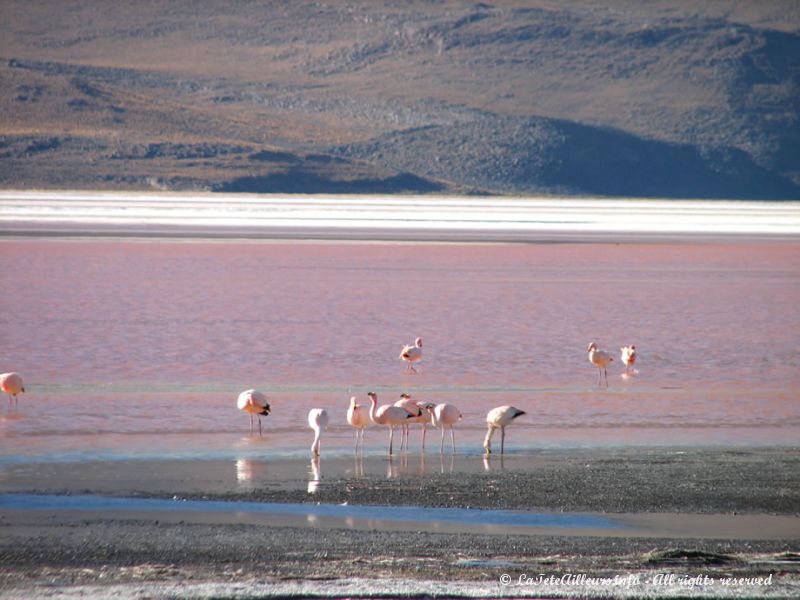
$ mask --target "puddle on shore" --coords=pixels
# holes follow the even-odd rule
[[[248,523],[272,526],[314,527],[393,531],[428,531],[450,533],[632,537],[715,538],[722,539],[800,539],[800,519],[795,517],[764,515],[737,515],[655,514],[651,513],[631,514],[556,513],[477,509],[289,503],[266,503],[256,502],[126,498],[85,495],[54,495],[0,494],[0,511],[56,511],[86,515],[109,514],[114,518],[154,517],[167,521],[175,520],[208,523]]]

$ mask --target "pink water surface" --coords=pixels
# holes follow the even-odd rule
[[[349,396],[376,389],[382,402],[394,401],[404,389],[419,399],[456,403],[465,415],[458,435],[463,450],[479,452],[487,409],[510,402],[530,413],[515,425],[517,450],[557,445],[794,444],[800,437],[800,348],[800,243],[699,244],[410,244],[159,241],[86,241],[49,239],[0,241],[3,344],[0,371],[19,370],[28,387],[17,415],[0,419],[1,460],[32,456],[215,452],[224,455],[246,452],[307,450],[305,414],[313,406],[327,407],[333,416],[328,445],[350,449],[351,436],[343,417]],[[586,346],[593,340],[617,356],[621,345],[636,344],[639,354],[636,377],[623,379],[619,358],[610,368],[608,389],[597,386],[597,371],[587,360]],[[261,441],[248,437],[248,417],[235,409],[236,394],[252,386],[264,390],[272,400],[273,414],[264,421],[269,434]],[[425,340],[419,375],[406,374],[397,354],[418,335]],[[372,449],[384,449],[384,432],[370,433]]]

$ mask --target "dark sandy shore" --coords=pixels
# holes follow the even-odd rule
[[[209,514],[12,509],[0,514],[0,596],[5,597],[72,597],[83,593],[93,597],[206,597],[416,595],[444,595],[582,597],[797,597],[800,592],[800,540],[795,526],[782,535],[759,535],[757,518],[752,533],[735,538],[721,530],[719,538],[697,535],[589,535],[579,530],[558,535],[510,532],[487,534],[441,530],[418,523],[396,530],[379,526],[348,527],[310,523],[259,523],[231,513]],[[313,494],[308,492],[309,462],[289,461],[270,466],[269,475],[236,488],[233,466],[223,461],[203,463],[137,462],[4,466],[0,492],[247,501],[253,502],[508,509],[551,512],[644,513],[678,521],[683,514],[704,514],[709,521],[734,514],[750,517],[800,516],[800,450],[791,448],[767,449],[631,449],[551,452],[536,456],[493,457],[488,472],[479,457],[459,457],[451,463],[429,455],[424,473],[414,466],[419,457],[411,454],[407,470],[391,471],[384,457],[367,457],[359,471],[350,459],[323,459],[323,474]],[[571,578],[572,585],[553,583],[574,575],[618,577],[618,586]],[[722,581],[730,577],[765,577],[763,585]],[[689,577],[707,577],[705,585],[687,583]]]

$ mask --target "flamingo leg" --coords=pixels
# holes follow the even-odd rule
[[[389,455],[391,456],[393,452],[392,453],[393,445],[393,426],[390,426],[390,431],[389,450]]]
[[[251,414],[249,414],[250,422],[250,435],[253,435],[254,428],[253,415]]]
[[[452,449],[454,455],[455,453],[455,447],[454,434],[454,430],[452,427],[450,429],[451,435]]]
[[[501,457],[504,453],[504,447],[505,431],[505,427],[501,427]]]
[[[422,451],[424,455],[425,447],[426,427],[425,423],[424,422],[422,425]]]
[[[258,416],[259,432],[259,436],[262,436],[262,426],[260,416]]]
[[[444,425],[442,425],[441,430],[441,439],[440,454],[443,454],[443,448],[445,436],[445,429]]]

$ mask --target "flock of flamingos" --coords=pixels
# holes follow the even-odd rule
[[[442,429],[440,452],[444,452],[445,429],[449,428],[453,451],[455,447],[454,425],[463,418],[460,412],[453,404],[434,404],[426,402],[414,402],[407,393],[401,394],[401,399],[393,404],[377,406],[377,394],[369,391],[368,396],[371,403],[369,410],[363,405],[357,404],[356,397],[351,397],[347,415],[347,422],[356,429],[356,452],[363,447],[364,430],[371,423],[389,428],[389,454],[393,454],[393,435],[395,427],[401,427],[401,452],[408,443],[409,424],[422,424],[422,448],[424,452],[426,428],[428,424]],[[509,405],[490,409],[486,419],[488,429],[483,445],[486,453],[491,454],[491,439],[498,428],[501,432],[501,456],[504,452],[505,428],[525,412]],[[237,407],[250,415],[251,435],[254,428],[254,416],[258,418],[259,434],[262,435],[261,416],[270,414],[270,407],[265,394],[254,389],[241,392],[237,401]],[[314,431],[314,439],[311,449],[313,456],[319,456],[321,436],[330,421],[327,410],[313,407],[308,414],[308,424]],[[16,410],[19,393],[25,392],[24,383],[18,372],[0,373],[0,389],[9,395],[9,410]],[[588,345],[589,361],[599,369],[599,384],[608,386],[607,367],[614,360],[610,353],[598,349],[595,343]],[[422,338],[416,338],[414,345],[404,345],[399,358],[406,362],[407,371],[417,373],[414,364],[422,360]],[[634,374],[633,367],[636,360],[636,348],[632,345],[621,348],[621,359],[626,367],[626,374]]]
[[[455,405],[444,403],[415,402],[407,393],[402,393],[399,401],[378,407],[377,396],[374,392],[367,392],[370,403],[369,409],[358,403],[355,396],[351,397],[347,415],[347,422],[356,429],[355,451],[363,450],[363,432],[371,423],[389,428],[389,455],[393,454],[393,435],[395,426],[401,428],[401,451],[408,446],[409,424],[422,424],[422,449],[424,453],[426,428],[429,424],[441,431],[440,453],[444,451],[445,430],[449,428],[453,452],[455,448],[454,425],[462,419],[462,414]],[[488,412],[486,419],[488,428],[483,445],[486,454],[491,454],[491,439],[498,428],[501,432],[501,456],[504,452],[505,428],[526,412],[509,405],[494,408]],[[261,416],[270,414],[270,407],[265,394],[251,388],[239,394],[237,404],[239,409],[250,414],[251,435],[254,428],[254,415],[258,418],[259,435],[262,435]],[[308,425],[315,432],[311,450],[313,456],[319,456],[322,433],[329,424],[330,419],[327,410],[313,407],[308,413]],[[598,349],[594,342],[588,346],[589,362],[598,367],[601,386],[604,378],[608,387],[607,367],[614,360],[610,353]],[[414,345],[404,345],[399,358],[407,363],[407,371],[416,372],[414,365],[422,359],[422,338],[416,338]],[[626,374],[632,374],[636,356],[635,345],[621,347],[621,360],[626,365]]]

